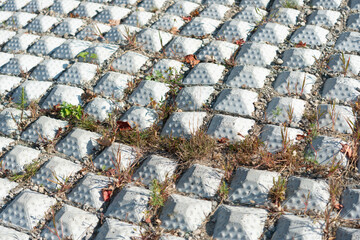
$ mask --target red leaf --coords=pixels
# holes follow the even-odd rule
[[[184,58],[185,62],[191,65],[191,67],[193,67],[199,63],[200,63],[200,59],[199,61],[196,56],[193,54],[189,54],[191,55],[186,55]]]
[[[127,122],[123,121],[117,121],[117,126],[118,130],[123,131],[131,130],[132,129],[131,125]]]
[[[298,140],[298,141],[303,139],[307,136],[299,134],[296,136],[296,140]]]
[[[151,223],[151,218],[149,217],[145,219],[146,224],[147,223]]]
[[[217,140],[219,144],[220,143],[225,143],[229,141],[229,139],[225,137],[223,137]]]
[[[185,21],[191,21],[192,17],[190,16],[182,16],[182,19]]]
[[[103,189],[102,191],[102,195],[105,202],[110,200],[112,194],[112,190],[107,190]]]
[[[233,42],[238,45],[240,48],[245,42],[246,41],[242,38]]]
[[[306,47],[306,43],[301,41],[294,46],[298,48],[302,48]]]

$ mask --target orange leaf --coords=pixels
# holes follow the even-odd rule
[[[337,204],[334,204],[334,208],[339,209],[337,210],[341,210],[343,207],[344,206],[339,203],[335,203]]]
[[[240,48],[245,42],[246,41],[242,38],[233,42],[238,45]]]
[[[118,130],[123,131],[131,130],[132,129],[131,125],[127,122],[123,121],[117,121],[117,126]]]
[[[151,218],[149,217],[145,219],[146,224],[147,223],[151,223]]]
[[[200,63],[200,60],[196,59],[198,58],[193,54],[191,54],[184,57],[185,62],[191,65],[191,67],[193,67],[199,63]]]
[[[170,33],[174,34],[175,35],[179,33],[179,31],[177,27],[173,27],[170,29]]]
[[[296,137],[296,141],[297,139],[298,141],[304,139],[305,137],[305,135],[298,134]]]
[[[109,21],[109,25],[112,26],[116,26],[120,24],[120,19],[116,20],[114,20],[110,19]]]
[[[352,156],[352,148],[347,144],[340,143],[342,146],[341,150],[339,151],[346,154],[344,155],[349,158],[353,157]]]
[[[217,140],[219,144],[220,143],[225,143],[229,141],[229,139],[225,137],[223,137]]]
[[[306,43],[301,41],[294,46],[298,48],[302,48],[306,47]]]
[[[96,140],[99,145],[107,147],[111,145],[115,140],[115,136],[111,137],[107,134],[97,139]]]
[[[190,15],[191,17],[195,17],[199,15],[200,14],[198,10],[195,10],[191,12]]]
[[[105,202],[110,200],[112,194],[112,190],[104,189],[102,189],[102,196]]]
[[[182,16],[182,19],[187,22],[192,20],[192,17],[190,16]]]
[[[110,70],[112,71],[116,71],[113,66],[110,66]]]

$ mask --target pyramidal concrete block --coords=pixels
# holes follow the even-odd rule
[[[62,60],[51,59],[47,59],[42,62],[32,71],[31,76],[33,78],[40,81],[53,80],[58,78],[64,70],[68,67],[70,61]]]
[[[322,93],[321,95],[325,98],[332,100],[340,100],[344,101],[355,102],[359,96],[360,82],[354,78],[342,77],[338,77],[336,78],[331,78],[327,79],[323,87]]]
[[[77,33],[81,26],[82,26],[86,23],[83,20],[75,18],[66,18],[58,25],[51,31],[54,33],[60,36],[64,36],[65,34],[74,36]]]
[[[24,190],[0,213],[0,217],[3,222],[31,231],[39,222],[40,220],[44,218],[46,213],[50,208],[50,207],[56,203],[55,199],[45,195],[32,191],[28,190]]]
[[[3,48],[3,51],[10,52],[17,52],[26,51],[27,48],[38,39],[41,38],[37,35],[26,33],[21,33],[16,35],[11,39],[11,40],[7,42]]]
[[[178,1],[167,10],[166,13],[175,15],[180,16],[189,16],[191,12],[192,12],[197,8],[199,7],[199,4],[188,1],[186,1],[180,0],[182,1]]]
[[[131,240],[134,238],[139,238],[142,236],[142,232],[139,226],[131,224],[117,220],[109,218],[106,218],[104,223],[99,230],[98,234],[96,235],[95,240],[114,239]]]
[[[149,58],[143,55],[132,51],[129,51],[124,54],[118,58],[113,61],[112,66],[115,70],[119,70],[125,72],[129,72],[127,73],[133,74],[137,73],[140,69],[146,62]]]
[[[5,203],[5,199],[9,194],[9,192],[13,189],[18,186],[18,183],[14,182],[11,181],[6,178],[0,178],[0,183],[2,187],[1,186],[0,193],[0,206],[3,206]],[[0,231],[1,233],[1,229],[0,227]]]
[[[133,222],[134,223],[140,223],[143,219],[149,207],[148,204],[150,197],[151,191],[144,188],[128,185],[121,190],[115,197],[108,208],[105,215],[117,218],[120,220]]]
[[[299,10],[290,8],[285,8],[280,6],[274,9],[270,12],[270,15],[275,16],[277,16],[275,20],[274,18],[274,21],[280,24],[287,25],[294,25],[297,23],[300,12]],[[297,1],[303,1],[301,0],[294,0]]]
[[[47,91],[51,86],[54,83],[47,81],[41,81],[27,80],[21,84],[14,92],[12,95],[13,101],[19,104],[20,104],[22,100],[21,101],[23,92],[24,93],[27,101],[26,105],[33,101],[36,101],[40,99]]]
[[[61,83],[66,84],[66,83],[71,84],[83,85],[90,82],[95,76],[96,75],[98,66],[94,64],[80,62],[76,62],[67,69],[57,80],[57,82]]]
[[[165,31],[169,31],[172,29],[180,29],[185,23],[183,19],[179,16],[164,13],[166,14],[164,15],[157,20],[151,27],[152,28]]]
[[[102,189],[106,188],[114,181],[110,178],[105,176],[97,175],[92,173],[88,173],[72,190],[68,195],[68,199],[77,203],[81,204],[85,204],[92,207],[97,209],[97,210],[101,208],[104,202],[102,193]]]
[[[112,43],[120,44],[125,45],[128,43],[126,37],[128,36],[137,35],[135,34],[141,30],[141,29],[137,27],[129,25],[124,24],[120,24],[111,28],[105,35],[105,39]]]
[[[314,12],[308,17],[308,23],[312,25],[322,26],[327,27],[333,27],[337,21],[340,16],[340,12],[336,11],[328,10],[318,10]]]
[[[316,81],[316,76],[305,72],[299,71],[286,71],[279,73],[274,83],[274,89],[279,93],[284,95],[288,94],[307,94],[311,93],[312,88]]]
[[[16,145],[13,149],[6,153],[7,154],[3,157],[2,158],[2,162],[5,166],[5,169],[12,171],[10,172],[18,173],[24,171],[26,166],[30,164],[39,157],[40,153],[40,151],[38,150],[20,145]]]
[[[264,16],[265,17],[267,14],[268,13],[264,10],[254,6],[248,5],[244,7],[234,18],[245,22],[256,23],[260,22]]]
[[[124,21],[125,24],[130,25],[137,27],[143,27],[149,23],[154,14],[150,12],[142,11],[135,11],[131,13]]]
[[[305,48],[290,48],[292,49],[285,50],[283,54],[283,62],[282,66],[294,68],[303,68],[308,67],[314,64],[315,63],[315,59],[319,59],[321,54],[322,53],[318,50],[309,49]]]
[[[360,219],[359,209],[360,207],[360,189],[354,189],[348,188],[343,191],[343,192],[341,196],[341,203],[343,206],[343,208],[340,214],[341,217],[345,219]]]
[[[34,176],[31,181],[36,184],[42,185],[48,189],[53,190],[60,189],[66,182],[68,178],[76,173],[82,169],[82,167],[80,164],[76,164],[68,160],[55,156],[47,161]]]
[[[202,41],[198,39],[189,38],[181,36],[176,36],[167,46],[165,51],[167,56],[170,57],[177,57],[179,58],[184,57],[190,54],[193,54],[201,47]]]
[[[55,37],[49,36],[45,36],[43,37],[42,37],[36,42],[28,49],[28,52],[31,53],[40,55],[40,54],[44,55],[48,55],[52,53],[55,49],[62,45],[66,40],[66,39]]]
[[[172,39],[172,35],[169,33],[158,30],[153,29],[151,28],[147,28],[137,34],[136,40],[144,49],[149,51],[152,52],[158,52],[163,49],[166,44]]]
[[[286,38],[289,33],[289,28],[283,25],[276,23],[275,23],[270,22],[263,25],[252,35],[251,40],[257,42],[268,42],[272,44],[280,44],[284,42]]]
[[[90,47],[91,43],[92,42],[74,39],[70,39],[65,42],[55,50],[52,52],[51,57],[55,58],[66,59],[72,59],[76,57],[77,57],[78,54],[84,51],[88,48]]]
[[[222,77],[222,72],[224,71],[225,67],[222,65],[220,65],[212,63],[199,63],[194,67],[188,75],[184,78],[183,83],[184,84],[196,85],[200,84],[213,85],[217,83]]]
[[[324,104],[320,104],[317,109],[320,116],[318,121],[319,123],[319,127],[334,130],[341,133],[348,133],[348,134],[352,132],[351,128],[347,123],[347,121],[354,122],[355,122],[355,117],[353,113],[351,108],[346,106],[336,105]]]
[[[148,186],[151,184],[154,179],[158,180],[160,183],[164,182],[167,178],[171,178],[175,171],[177,166],[177,163],[173,160],[157,155],[150,155],[142,164],[134,174],[133,179],[135,180],[139,180],[144,184]]]
[[[17,123],[21,121],[21,115],[23,118],[23,120],[27,119],[30,115],[30,111],[25,111],[22,115],[22,111],[18,109],[14,108],[6,108],[0,112],[0,132],[6,135],[10,135],[14,133],[19,133],[19,131]]]
[[[80,1],[74,0],[56,0],[52,6],[51,6],[50,10],[60,14],[67,14],[76,8],[80,3]]]
[[[202,223],[205,219],[210,213],[212,209],[212,205],[210,201],[195,199],[188,197],[176,194],[172,194],[168,199],[165,204],[162,210],[160,217],[162,227],[169,230],[175,229],[179,229],[183,231],[190,232],[194,231],[199,228]]]
[[[111,101],[107,99],[99,97],[97,97],[87,104],[84,110],[84,112],[95,119],[95,120],[102,121],[109,119],[110,114],[112,114],[115,108],[115,104]]]
[[[259,209],[255,208],[221,205],[215,214],[216,216],[216,223],[214,229],[213,237],[218,240],[237,239],[257,239],[261,238],[265,224],[267,216],[267,211],[263,209]]]
[[[299,99],[284,97],[274,97],[270,102],[267,107],[266,112],[264,117],[265,117],[272,122],[280,124],[284,122],[293,123],[291,122],[297,123],[301,120],[305,110],[305,107],[306,101]]]
[[[56,105],[61,104],[64,102],[74,105],[78,105],[82,104],[81,95],[82,95],[84,91],[80,88],[63,85],[57,84],[59,85],[55,85],[55,86],[46,98],[43,103],[41,107],[45,109],[53,108]]]
[[[4,236],[4,240],[30,240],[30,236],[24,233],[14,230],[14,229],[1,226],[0,227],[0,231],[3,238]]]
[[[290,40],[291,42],[295,43],[295,44],[300,42],[301,41],[306,44],[312,46],[324,45],[327,41],[327,35],[329,34],[329,30],[323,28],[318,26],[310,25],[304,25],[306,26],[301,27],[295,31]]]
[[[20,77],[9,76],[5,75],[0,75],[0,95],[4,95],[11,91],[13,89],[17,86],[19,85],[22,80]],[[1,58],[1,54],[0,56]]]
[[[0,32],[0,43],[1,45],[5,43],[14,36],[16,35],[16,32],[15,31],[5,30],[1,29]]]
[[[129,98],[129,102],[138,104],[144,106],[148,105],[152,100],[157,102],[158,103],[159,103],[166,98],[166,93],[170,90],[166,83],[159,82],[155,81],[143,80],[133,92],[130,96]]]
[[[230,59],[238,47],[238,45],[224,41],[214,40],[204,47],[202,47],[197,55],[197,58],[202,61],[214,60],[218,63],[223,63],[225,60]]]
[[[262,88],[264,85],[266,78],[270,73],[270,70],[267,69],[263,67],[247,65],[243,65],[239,66],[236,66],[231,69],[225,84],[231,87],[241,88],[243,87],[258,88]]]
[[[42,60],[43,62],[43,58],[34,56],[33,55],[23,54],[18,54],[11,58],[10,61],[6,64],[1,67],[0,72],[6,74],[19,75],[22,73],[27,73],[32,69],[38,65]]]
[[[128,86],[128,82],[132,81],[133,77],[130,75],[114,72],[108,72],[104,75],[103,75],[94,88],[94,92],[98,94],[102,94],[107,97],[119,99],[122,99],[124,96],[124,92],[125,90]]]
[[[59,20],[58,18],[45,15],[40,15],[34,19],[30,24],[28,24],[26,28],[31,31],[38,33],[44,33],[48,31],[56,24],[60,22],[60,18]]]
[[[126,122],[130,124],[132,128],[137,128],[140,130],[144,130],[149,128],[155,124],[158,118],[158,116],[157,112],[153,109],[144,107],[137,106],[133,106],[121,116],[120,120]]]
[[[351,76],[351,74],[359,75],[360,71],[360,56],[355,55],[351,54],[344,54],[344,56],[343,57],[340,53],[331,56],[328,65],[330,67],[329,71],[343,73],[345,72]],[[344,59],[346,63],[345,68],[347,66],[348,67],[346,71],[344,71],[344,63],[343,64]]]
[[[10,53],[8,53],[0,52],[0,67],[4,65],[10,61],[10,59],[14,57],[14,55]],[[1,35],[1,31],[0,33]]]
[[[50,221],[47,228],[42,231],[41,236],[46,239],[53,240],[59,239],[53,232],[57,232],[62,233],[63,236],[70,236],[75,239],[88,239],[97,224],[98,220],[97,216],[93,214],[66,204],[55,214],[55,221]],[[50,228],[52,231],[51,233]]]
[[[99,23],[94,23],[88,25],[76,34],[76,37],[77,39],[86,40],[92,41],[97,40],[101,40],[104,34],[111,30],[111,26],[105,24]]]
[[[96,14],[95,20],[105,23],[109,23],[109,20],[120,20],[126,17],[131,11],[130,9],[116,6],[106,6],[97,16]]]
[[[182,29],[181,33],[182,35],[191,36],[199,36],[197,37],[205,36],[214,32],[220,24],[221,22],[218,20],[213,19],[205,17],[196,17]]]
[[[358,39],[360,38],[360,33],[358,32],[344,32],[339,36],[335,44],[335,49],[341,51],[349,52],[353,51],[360,52],[360,47],[358,43]]]
[[[176,98],[177,107],[184,110],[199,110],[206,104],[208,99],[209,99],[211,94],[214,92],[214,88],[210,86],[191,86],[189,87],[185,87],[181,89],[177,97]]]
[[[239,64],[246,64],[258,66],[265,66],[270,65],[276,56],[276,52],[278,49],[278,47],[270,45],[263,43],[257,43],[253,42],[251,43],[245,43],[241,48],[236,58],[236,62]]]
[[[81,160],[83,158],[94,154],[99,147],[99,145],[96,140],[102,136],[100,134],[84,130],[79,128],[76,128],[70,133],[55,146],[56,150],[65,154],[65,155],[74,157]]]
[[[229,42],[233,42],[240,39],[247,40],[248,37],[250,33],[255,26],[255,24],[240,20],[236,19],[235,19],[230,20],[225,22],[217,33],[216,36],[218,38]]]

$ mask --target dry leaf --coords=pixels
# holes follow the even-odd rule
[[[173,27],[170,29],[170,33],[174,34],[175,35],[179,33],[179,29],[177,27]]]
[[[69,13],[69,17],[71,18],[75,18],[79,17],[79,14],[78,13],[74,14],[73,13]]]
[[[110,70],[112,71],[116,71],[113,66],[110,66]]]
[[[145,219],[146,224],[147,223],[151,223],[151,218],[149,217]]]
[[[306,47],[306,43],[301,41],[294,46],[298,48],[302,48]]]
[[[116,20],[114,20],[110,19],[109,22],[110,27],[111,26],[115,26],[120,25],[120,21],[122,21],[120,19]]]
[[[195,10],[191,12],[190,15],[192,18],[198,16],[200,15],[198,14],[200,14],[198,10]]]
[[[84,93],[81,96],[81,98],[85,103],[89,102],[97,96],[94,92],[89,89],[86,89]]]
[[[127,122],[123,121],[117,121],[117,126],[118,130],[123,131],[131,130],[132,129],[131,125]]]
[[[352,152],[352,148],[347,144],[340,143],[342,146],[341,150],[340,151],[340,152],[344,153],[346,157],[351,158],[353,153]]]
[[[103,199],[105,202],[110,200],[112,194],[112,190],[106,189],[102,189],[102,195]]]
[[[301,140],[305,138],[307,136],[300,134],[299,133],[296,137],[296,140],[300,141]]]
[[[115,136],[111,137],[107,134],[105,134],[105,135],[97,139],[96,140],[99,145],[107,147],[111,146],[111,145],[115,140]]]
[[[193,67],[199,63],[200,63],[200,60],[197,60],[197,57],[193,54],[191,54],[184,57],[185,62],[191,65],[191,67]]]

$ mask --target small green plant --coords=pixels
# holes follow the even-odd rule
[[[294,108],[291,103],[288,107],[287,111],[286,111],[287,113],[289,124],[291,124],[293,120],[294,112]]]
[[[276,108],[272,110],[273,117],[276,118],[279,116],[280,116],[282,110],[278,105]]]
[[[274,177],[273,180],[273,187],[270,189],[269,194],[270,197],[275,204],[279,207],[280,207],[281,202],[285,200],[286,184],[286,179],[280,176],[279,176],[277,180]]]
[[[221,199],[221,201],[225,200],[225,198],[226,200],[229,194],[229,188],[224,179],[221,183],[219,190],[219,195]]]
[[[77,55],[78,58],[82,58],[83,61],[87,61],[89,58],[90,62],[94,62],[98,57],[96,53],[82,52]]]
[[[65,191],[70,188],[69,181],[69,177],[64,177],[64,178],[57,176],[57,174],[53,171],[52,170],[52,175],[54,179],[55,180],[50,179],[46,179],[49,181],[55,184],[56,184],[56,188],[61,192]]]
[[[63,227],[62,225],[60,226],[61,232],[60,234],[56,223],[55,214],[54,208],[52,206],[52,221],[54,228],[49,228],[51,227],[47,226],[46,227],[50,232],[51,233],[59,240],[72,240],[73,238],[68,236],[64,236]]]
[[[318,164],[317,159],[317,150],[316,152],[314,148],[313,151],[314,149],[314,152],[309,150],[305,152],[304,157],[305,162],[313,164],[316,164],[314,165]],[[313,148],[312,144],[309,145]]]
[[[335,131],[335,126],[337,119],[339,115],[340,114],[336,112],[336,109],[335,100],[331,106],[330,110],[328,112],[331,118],[332,122],[332,131]]]
[[[10,180],[15,181],[25,181],[29,179],[33,176],[34,176],[36,172],[37,172],[40,167],[40,162],[38,161],[36,161],[26,166],[24,172],[20,173],[17,173],[10,177]]]
[[[164,206],[165,198],[163,195],[163,186],[159,182],[157,179],[153,179],[150,189],[151,189],[150,201],[149,203],[152,207],[157,209],[163,206]]]
[[[60,107],[60,111],[59,113],[62,119],[63,118],[69,118],[73,117],[79,120],[82,118],[83,114],[83,110],[81,106],[79,105],[73,105],[69,103],[63,102]]]
[[[299,6],[297,0],[281,0],[281,6],[284,8],[292,8],[297,9]]]
[[[350,64],[350,55],[347,61],[345,58],[345,56],[343,52],[341,52],[341,57],[343,72],[344,76],[347,76],[348,71]]]

